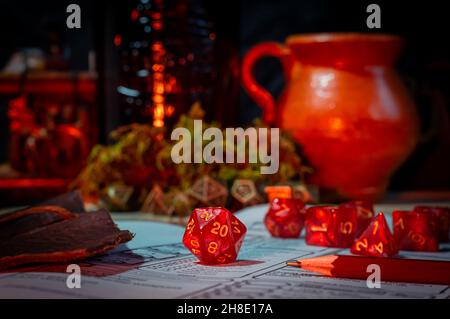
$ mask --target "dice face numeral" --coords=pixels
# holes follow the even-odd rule
[[[190,242],[193,247],[197,247],[198,248],[200,246],[198,241],[194,239],[193,238]]]
[[[195,227],[195,223],[193,219],[191,219],[188,224],[187,226],[187,230],[190,235],[192,234]]]
[[[226,237],[226,236],[228,233],[228,226],[226,225],[222,225],[218,222],[214,222],[213,227],[211,230],[211,233],[217,235],[218,235],[221,237]]]
[[[422,234],[410,231],[408,235],[411,239],[414,242],[420,245],[424,245],[426,241],[426,239]]]
[[[404,229],[404,225],[403,218],[399,218],[398,221],[394,224],[394,228],[395,227],[399,226],[402,230]]]
[[[296,224],[292,223],[291,222],[288,226],[289,231],[293,234],[297,233],[298,229],[298,226]]]
[[[200,214],[200,218],[201,218],[205,221],[209,221],[212,217],[212,213],[211,215],[208,211],[204,211]]]
[[[359,206],[357,206],[357,216],[361,218],[371,218],[373,217],[373,213],[369,209]]]
[[[192,253],[197,254],[195,255],[200,254],[200,250],[194,248],[190,251],[192,251]]]
[[[379,225],[378,221],[374,221],[373,224],[373,230],[372,234],[375,235],[377,233]]]
[[[224,263],[226,262],[226,258],[230,258],[231,259],[232,257],[233,256],[227,253],[226,252],[223,256],[219,256],[217,259],[218,262],[220,263]]]
[[[368,242],[367,238],[363,238],[363,239],[356,241],[355,246],[355,247],[357,251],[361,251],[363,249],[361,248],[367,249],[368,245]]]
[[[288,212],[289,214],[289,208],[285,203],[281,203],[280,208],[281,209],[274,214],[277,216],[281,216],[279,217],[285,216]]]
[[[231,223],[233,226],[233,233],[240,234],[241,232],[241,230],[236,226],[238,226],[241,224],[236,220],[232,221]]]
[[[211,254],[215,254],[217,251],[219,246],[218,243],[213,241],[214,242],[210,242],[208,246],[208,252]]]
[[[345,222],[341,222],[340,225],[340,232],[344,234],[351,234],[353,229],[353,224],[349,221]]]
[[[378,245],[373,245],[373,246],[375,249],[379,254],[383,254],[384,249],[382,241],[381,243],[380,241]]]
[[[310,231],[317,232],[326,232],[327,230],[327,225],[324,223],[323,222],[320,226],[316,225],[312,225],[310,229],[312,230]]]

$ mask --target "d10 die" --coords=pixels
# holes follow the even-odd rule
[[[356,236],[360,236],[364,230],[368,227],[371,221],[374,216],[373,204],[367,201],[355,200],[356,201],[351,201],[341,204],[341,207],[351,208],[356,210],[357,220],[357,225]]]
[[[450,240],[449,236],[450,228],[450,208],[446,207],[438,207],[420,206],[416,206],[414,211],[418,212],[425,213],[435,216],[437,224],[438,240],[441,242],[449,242]]]
[[[372,221],[365,231],[362,234],[354,243],[350,251],[355,254],[378,257],[389,257],[397,254],[398,250],[395,244],[394,238],[388,226],[383,213],[379,213]]]
[[[222,264],[234,262],[236,259],[240,248],[243,242],[246,231],[246,226],[231,213],[227,209],[218,207],[209,207],[207,208],[198,208],[193,211],[190,218],[183,237],[183,244],[199,259],[201,263],[208,264]]]
[[[426,213],[414,211],[394,211],[393,213],[394,237],[399,249],[403,250],[426,251],[438,251],[439,247],[438,234],[437,229],[436,216]]]
[[[341,247],[345,248],[351,246],[354,240],[357,226],[356,211],[357,210],[345,207],[327,206],[315,206],[307,209],[305,226],[306,230],[306,243],[312,245],[317,245],[331,247]]]
[[[304,209],[304,203],[300,199],[294,198],[276,198],[272,200],[264,221],[266,227],[272,236],[284,238],[298,238],[304,225],[305,214]]]

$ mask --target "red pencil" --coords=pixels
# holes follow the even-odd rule
[[[330,255],[320,257],[307,259],[302,259],[295,262],[286,263],[290,266],[294,266],[326,276],[341,278],[360,279],[366,280],[372,272],[367,270],[368,265],[375,264],[380,266],[380,281],[386,281],[433,284],[450,285],[450,262],[440,261],[410,259],[392,258],[382,258],[355,256]]]

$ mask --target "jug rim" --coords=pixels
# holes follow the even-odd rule
[[[402,42],[405,40],[400,36],[392,34],[380,33],[373,33],[351,32],[325,32],[323,33],[313,33],[295,34],[291,35],[286,38],[287,45],[296,44],[321,43],[357,41],[382,42]]]

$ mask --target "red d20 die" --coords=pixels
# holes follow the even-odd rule
[[[401,250],[426,251],[439,251],[439,246],[438,235],[436,221],[436,216],[431,214],[414,211],[394,211],[393,214],[394,236],[396,243]]]
[[[264,220],[266,227],[272,236],[284,238],[298,238],[304,225],[305,214],[304,209],[304,203],[300,199],[294,198],[274,198],[271,202],[267,213]]]
[[[379,213],[371,222],[367,228],[355,242],[351,248],[351,252],[358,255],[381,257],[389,257],[397,254],[398,250],[395,244],[394,238],[390,230],[383,213]]]
[[[234,262],[236,259],[244,238],[247,229],[244,224],[240,221],[230,212],[227,209],[219,207],[210,207],[206,208],[196,208],[192,213],[183,237],[183,244],[199,259],[201,263],[208,264],[222,264]]]
[[[326,206],[315,206],[307,209],[305,226],[306,230],[306,243],[312,245],[317,245],[331,247],[341,247],[345,248],[351,246],[355,237],[357,221],[356,218],[356,211],[353,209],[344,207]]]
[[[361,235],[363,231],[367,228],[371,221],[374,216],[373,204],[367,201],[355,200],[356,201],[351,201],[341,204],[340,207],[344,207],[351,208],[356,210],[357,220],[357,225],[356,236]]]
[[[441,242],[449,242],[450,240],[449,236],[450,228],[450,208],[446,207],[439,207],[419,206],[414,207],[414,211],[422,213],[426,213],[435,216],[437,225],[436,224],[438,235],[438,240]]]

